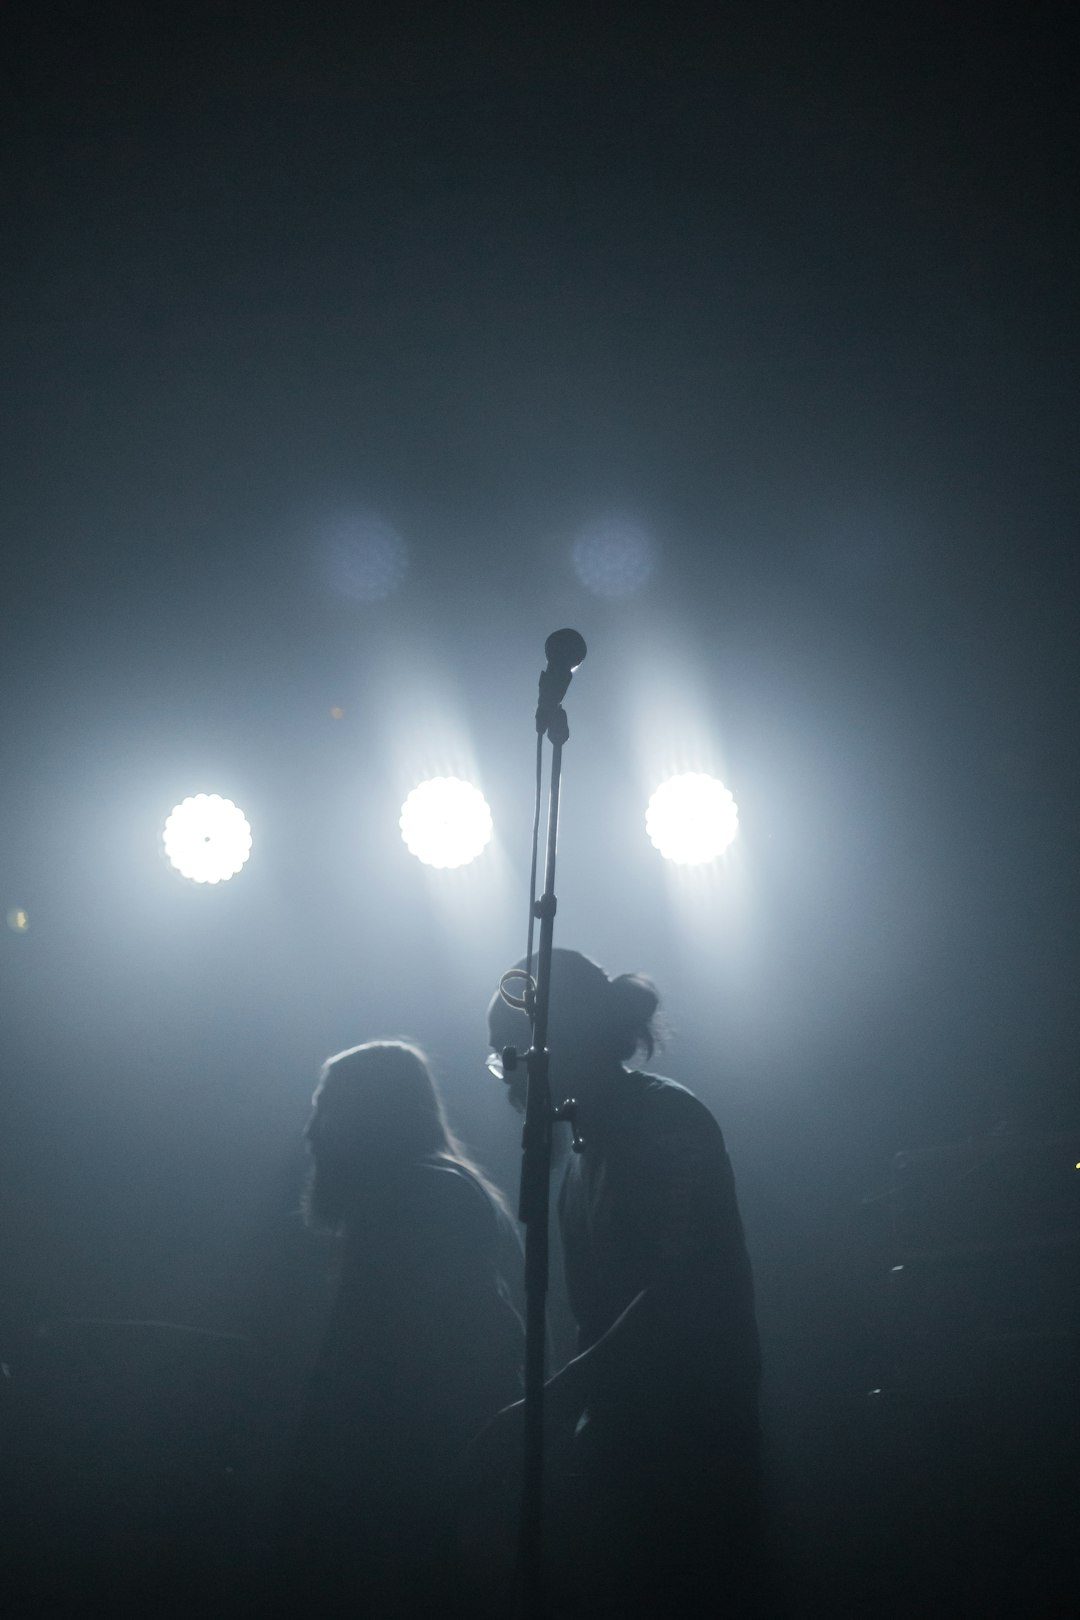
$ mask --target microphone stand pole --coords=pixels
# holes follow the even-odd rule
[[[562,705],[553,710],[546,728],[552,747],[549,789],[544,890],[532,903],[540,928],[535,992],[532,1009],[532,1041],[526,1057],[527,1085],[518,1216],[525,1228],[526,1345],[525,1356],[523,1485],[518,1550],[519,1612],[524,1620],[545,1620],[547,1610],[543,1563],[544,1401],[546,1333],[546,1300],[549,1264],[549,1198],[554,1112],[551,1101],[547,1042],[554,922],[557,906],[554,889],[563,745],[570,734]],[[545,729],[538,714],[538,731]]]

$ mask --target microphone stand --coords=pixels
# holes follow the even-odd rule
[[[541,897],[532,899],[532,916],[540,922],[535,991],[528,1006],[533,1035],[526,1058],[527,1084],[518,1215],[525,1228],[526,1346],[525,1357],[523,1478],[518,1547],[518,1611],[523,1620],[545,1620],[547,1608],[543,1560],[544,1416],[546,1310],[549,1264],[549,1202],[553,1121],[571,1116],[568,1110],[553,1110],[549,1083],[550,1055],[547,1048],[554,921],[558,902],[554,891],[563,746],[570,736],[566,715],[559,700],[569,684],[569,670],[564,677],[543,672],[540,681],[540,702],[536,717],[539,750],[545,731],[552,745],[549,787],[544,885]],[[508,1051],[511,1068],[517,1056]]]

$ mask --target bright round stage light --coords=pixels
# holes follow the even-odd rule
[[[198,794],[187,798],[174,808],[165,823],[163,840],[166,856],[175,869],[194,882],[215,884],[229,879],[238,872],[249,858],[252,842],[250,826],[240,809],[230,800],[217,795]]]
[[[492,837],[493,823],[489,807],[477,788],[457,778],[437,777],[423,782],[410,793],[402,806],[400,824],[402,838],[410,852],[423,863],[438,868],[455,868],[468,864],[480,854]]]
[[[646,830],[652,842],[664,857],[678,864],[695,865],[710,863],[730,845],[738,830],[738,811],[732,794],[719,780],[703,773],[688,773],[671,778],[660,786],[651,797],[646,813]]]

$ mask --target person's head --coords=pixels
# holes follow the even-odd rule
[[[315,1224],[337,1228],[348,1218],[350,1208],[372,1183],[428,1156],[460,1157],[460,1148],[450,1130],[439,1091],[424,1054],[416,1046],[400,1041],[369,1042],[337,1054],[324,1063],[313,1099],[313,1111],[305,1132],[312,1159],[312,1174],[306,1198],[307,1213]]]
[[[655,1019],[661,998],[649,979],[629,973],[610,978],[598,964],[577,951],[555,948],[552,954],[551,993],[548,1037],[553,1077],[559,1086],[570,1082],[580,1091],[594,1074],[609,1072],[634,1058],[639,1052],[651,1058],[656,1046]],[[511,1044],[524,1051],[529,1043],[529,1027],[525,1015],[508,1005],[497,991],[488,1009],[489,1042],[496,1052]],[[524,1085],[524,1076],[510,1086],[512,1101]],[[509,987],[518,992],[520,983]]]

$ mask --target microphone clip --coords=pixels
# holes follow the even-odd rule
[[[540,677],[540,700],[536,712],[536,730],[538,737],[546,733],[552,745],[565,744],[569,737],[569,726],[565,710],[561,705],[561,698],[569,684],[569,679],[563,685],[557,677],[553,683],[557,688],[561,683],[561,691],[553,701],[545,696],[545,681],[550,675],[550,671],[543,671]]]

